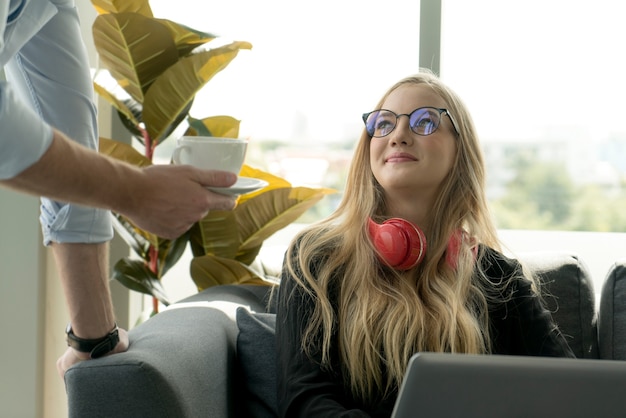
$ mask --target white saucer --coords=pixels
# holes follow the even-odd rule
[[[230,187],[206,187],[210,190],[214,192],[229,195],[239,195],[253,192],[265,187],[269,184],[268,182],[260,179],[245,177],[238,177],[236,183]]]

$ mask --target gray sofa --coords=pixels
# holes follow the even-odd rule
[[[130,331],[131,345],[126,353],[81,363],[68,370],[65,377],[70,417],[152,417],[174,417],[181,418],[253,416],[272,416],[275,400],[273,393],[273,308],[269,300],[270,287],[225,285],[211,288],[179,302]],[[560,253],[529,253],[520,256],[542,280],[546,301],[577,357],[584,358],[626,359],[626,260],[616,263],[608,274],[603,288],[600,306],[596,309],[592,282],[585,264],[574,255]]]

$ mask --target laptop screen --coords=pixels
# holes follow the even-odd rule
[[[626,417],[626,361],[494,355],[472,355],[437,353],[417,353],[411,359],[391,418],[438,417],[488,418],[533,417],[563,418],[580,417]]]

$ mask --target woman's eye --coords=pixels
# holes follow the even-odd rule
[[[385,119],[381,119],[377,122],[376,126],[376,130],[383,133],[391,131],[393,128],[393,123],[389,120]]]
[[[413,126],[414,131],[420,134],[429,134],[433,132],[436,125],[434,120],[426,115],[425,117],[419,118]]]

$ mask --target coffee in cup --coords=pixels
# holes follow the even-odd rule
[[[200,136],[183,136],[177,140],[177,145],[173,153],[172,159],[175,164],[191,165],[198,168],[209,170],[215,170],[232,172],[238,175],[243,165],[247,147],[248,141],[244,139]]]

